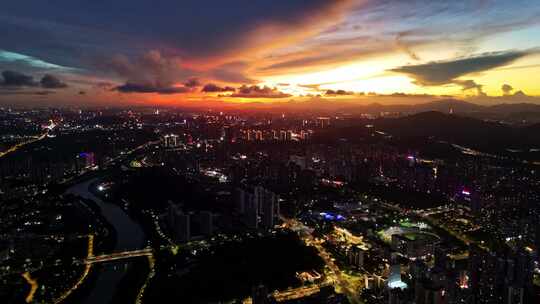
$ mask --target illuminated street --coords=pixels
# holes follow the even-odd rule
[[[341,292],[347,295],[347,296],[352,303],[361,303],[358,293],[359,293],[358,285],[353,285],[342,273],[338,266],[334,262],[332,257],[324,248],[312,235],[309,231],[309,228],[297,220],[293,219],[282,218],[286,226],[291,229],[298,232],[300,236],[308,246],[314,246],[318,251],[320,256],[324,261],[329,270],[327,281],[333,282],[337,292]]]

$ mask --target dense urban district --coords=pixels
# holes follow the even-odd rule
[[[0,112],[0,303],[171,303],[169,298],[182,303],[412,303],[420,304],[495,303],[540,303],[540,272],[538,254],[540,243],[540,125],[468,117],[452,111],[444,112],[353,114],[341,113],[324,117],[308,113],[278,113],[195,111],[168,108],[96,109],[45,109],[23,110],[4,108]]]

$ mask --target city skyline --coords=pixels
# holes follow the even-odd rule
[[[207,0],[203,1],[161,1],[157,4],[142,1],[90,2],[80,1],[45,3],[5,3],[0,19],[2,39],[0,47],[0,104],[25,107],[38,105],[73,106],[112,105],[201,105],[216,106],[232,103],[271,103],[309,102],[316,108],[319,101],[359,103],[410,104],[453,98],[483,104],[539,102],[540,90],[532,76],[540,72],[540,6],[528,1],[462,1],[458,3],[443,1],[261,1],[249,4]]]

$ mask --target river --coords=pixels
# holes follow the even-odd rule
[[[89,191],[89,187],[98,180],[96,178],[74,185],[65,192],[72,194],[94,201],[101,209],[103,217],[116,229],[116,237],[115,252],[130,250],[142,249],[144,246],[145,235],[140,226],[127,215],[126,212],[117,205],[105,202]],[[103,304],[110,303],[116,290],[116,287],[125,274],[126,268],[121,266],[122,262],[119,262],[115,265],[106,266],[102,273],[100,273],[95,285],[88,297],[84,300],[83,304],[93,304],[98,303]]]

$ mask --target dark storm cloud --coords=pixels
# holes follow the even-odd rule
[[[50,95],[56,93],[53,91],[37,91],[17,90],[0,90],[0,95],[21,95],[40,96],[45,96]]]
[[[2,86],[9,87],[33,87],[38,85],[38,83],[34,81],[33,77],[28,75],[23,74],[18,72],[7,70],[2,72],[2,75],[3,81],[0,81],[0,85]]]
[[[262,87],[256,86],[250,86],[244,85],[237,89],[236,93],[231,94],[230,97],[253,98],[282,98],[291,97],[292,95],[282,92],[275,88],[271,88],[267,86]]]
[[[60,79],[53,75],[49,74],[44,75],[39,82],[35,81],[33,76],[27,75],[16,71],[6,70],[1,73],[2,77],[0,79],[0,87],[7,89],[17,89],[40,87],[47,89],[57,89],[66,88],[67,84],[63,83]],[[35,95],[37,92],[28,92]],[[43,93],[38,95],[44,95]]]
[[[114,90],[123,93],[153,93],[170,95],[171,94],[178,94],[192,92],[191,88],[183,87],[174,87],[170,86],[166,87],[161,87],[155,86],[151,84],[145,84],[128,83],[115,87]]]
[[[145,49],[140,45],[157,46],[161,49],[170,50],[171,54],[186,57],[206,58],[244,49],[260,27],[273,26],[289,30],[286,35],[317,25],[320,19],[331,20],[349,0],[312,0],[236,1],[210,0],[185,0],[179,1],[167,0],[158,2],[143,0],[93,1],[59,1],[58,2],[40,1],[32,1],[32,5],[19,1],[7,1],[2,4],[2,12],[0,16],[0,35],[3,46],[9,46],[10,50],[39,57],[51,62],[74,67],[88,67],[82,59],[104,54],[126,53],[129,57]],[[266,39],[265,35],[256,39]]]
[[[47,74],[41,79],[40,83],[43,88],[55,89],[68,87],[68,85],[55,76],[48,74]]]
[[[207,93],[224,92],[232,92],[236,91],[236,89],[232,87],[229,86],[221,87],[215,84],[210,83],[210,84],[205,85],[202,89],[201,92]]]
[[[173,56],[164,56],[161,51],[154,50],[146,52],[139,56],[132,58],[122,54],[115,55],[108,58],[101,58],[93,63],[98,69],[108,71],[124,79],[128,83],[145,84],[158,88],[169,87],[178,82],[180,82],[191,74],[191,71],[182,67],[180,58]],[[193,81],[189,85],[196,85]]]
[[[438,85],[452,83],[456,78],[473,73],[481,72],[509,64],[518,59],[528,55],[532,52],[520,51],[510,51],[506,52],[486,53],[477,56],[446,61],[442,61],[432,62],[425,64],[403,66],[391,70],[391,71],[406,74],[415,79],[416,83],[420,85]]]

